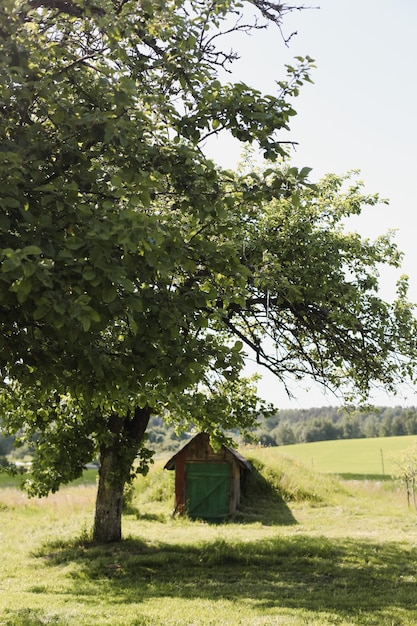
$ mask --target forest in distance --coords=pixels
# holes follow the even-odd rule
[[[375,407],[371,410],[362,410],[348,411],[339,407],[328,406],[319,408],[301,409],[283,409],[271,416],[259,418],[258,426],[253,430],[254,439],[262,446],[278,446],[319,441],[342,439],[385,437],[417,434],[417,407],[413,406],[409,407]],[[179,441],[184,441],[190,437],[190,433],[176,434],[173,428],[169,428],[161,418],[156,417],[151,420],[149,431],[149,442],[156,451],[176,451],[179,447]],[[237,431],[230,433],[237,444],[244,444]]]
[[[279,446],[328,440],[385,437],[408,435],[417,435],[417,406],[375,407],[371,410],[361,410],[349,411],[339,407],[327,406],[307,409],[283,409],[268,417],[260,417],[257,426],[252,433],[255,442],[262,446]],[[149,423],[147,446],[157,454],[174,453],[196,433],[188,431],[179,433],[161,417],[153,417]],[[14,438],[0,433],[0,462],[7,457],[16,460],[30,456],[30,450],[26,447],[14,448]],[[250,443],[241,439],[237,430],[226,433],[239,445]]]

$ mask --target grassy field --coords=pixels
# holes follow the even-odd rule
[[[300,460],[308,467],[318,472],[334,473],[348,478],[361,477],[372,477],[379,478],[383,476],[398,475],[398,463],[404,451],[414,446],[417,442],[417,436],[402,436],[400,437],[372,438],[316,442],[305,444],[297,444],[270,449],[265,447],[259,454],[264,458],[268,458],[269,450],[273,450],[272,455],[279,454]]]
[[[11,487],[19,487],[22,481],[22,475],[11,476],[0,472],[0,489]],[[85,485],[90,485],[95,484],[97,475],[97,471],[93,470],[86,470],[81,478],[75,481],[72,486]]]
[[[408,509],[402,486],[394,481],[345,480],[313,471],[296,460],[283,457],[279,449],[253,450],[251,456],[258,470],[252,474],[239,516],[225,524],[211,525],[200,521],[172,518],[173,475],[157,465],[146,478],[139,479],[128,513],[124,517],[124,542],[103,547],[89,542],[94,506],[95,486],[92,475],[86,477],[85,483],[65,488],[60,492],[44,500],[29,500],[13,486],[0,489],[0,533],[2,548],[0,567],[0,625],[5,626],[143,626],[238,626],[338,626],[414,626],[417,622],[417,519],[415,510]]]

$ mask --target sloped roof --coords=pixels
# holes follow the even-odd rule
[[[171,470],[175,469],[175,463],[178,456],[188,447],[192,444],[194,440],[203,436],[208,437],[207,433],[199,433],[191,439],[173,456],[168,460],[163,469]],[[229,452],[236,460],[240,467],[247,470],[252,471],[252,464],[240,454],[235,450],[229,447],[222,445],[221,447]]]

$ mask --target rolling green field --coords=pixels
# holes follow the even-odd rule
[[[123,522],[125,540],[118,544],[98,545],[90,541],[96,486],[94,472],[87,473],[83,483],[63,488],[60,492],[42,500],[30,500],[14,486],[0,488],[0,538],[2,549],[0,564],[0,625],[5,626],[413,626],[417,623],[417,516],[414,508],[408,508],[403,487],[397,480],[345,480],[330,473],[368,472],[369,466],[363,463],[354,468],[345,464],[339,443],[347,444],[343,451],[353,452],[349,442],[328,442],[339,451],[332,456],[343,464],[331,466],[329,459],[323,474],[285,454],[290,448],[253,449],[247,451],[257,470],[251,474],[238,516],[224,524],[215,524],[172,517],[174,473],[164,471],[162,461],[154,466],[148,476],[139,478]],[[386,452],[403,449],[394,440]],[[405,448],[413,443],[401,438]],[[307,450],[318,450],[316,445],[309,444]]]
[[[263,448],[258,454],[265,459],[272,458],[277,454],[297,459],[314,471],[338,474],[347,478],[352,477],[370,477],[395,476],[398,472],[398,465],[404,451],[413,447],[417,442],[417,436],[403,436],[399,437],[373,438],[316,442],[304,444],[297,444],[273,448]]]

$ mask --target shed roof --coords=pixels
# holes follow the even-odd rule
[[[208,433],[199,433],[191,439],[173,456],[168,460],[163,469],[171,470],[175,469],[175,464],[177,457],[181,454],[198,438],[205,437],[209,437]],[[252,464],[235,450],[229,447],[222,445],[221,447],[229,452],[236,460],[239,466],[243,468],[252,471]]]

